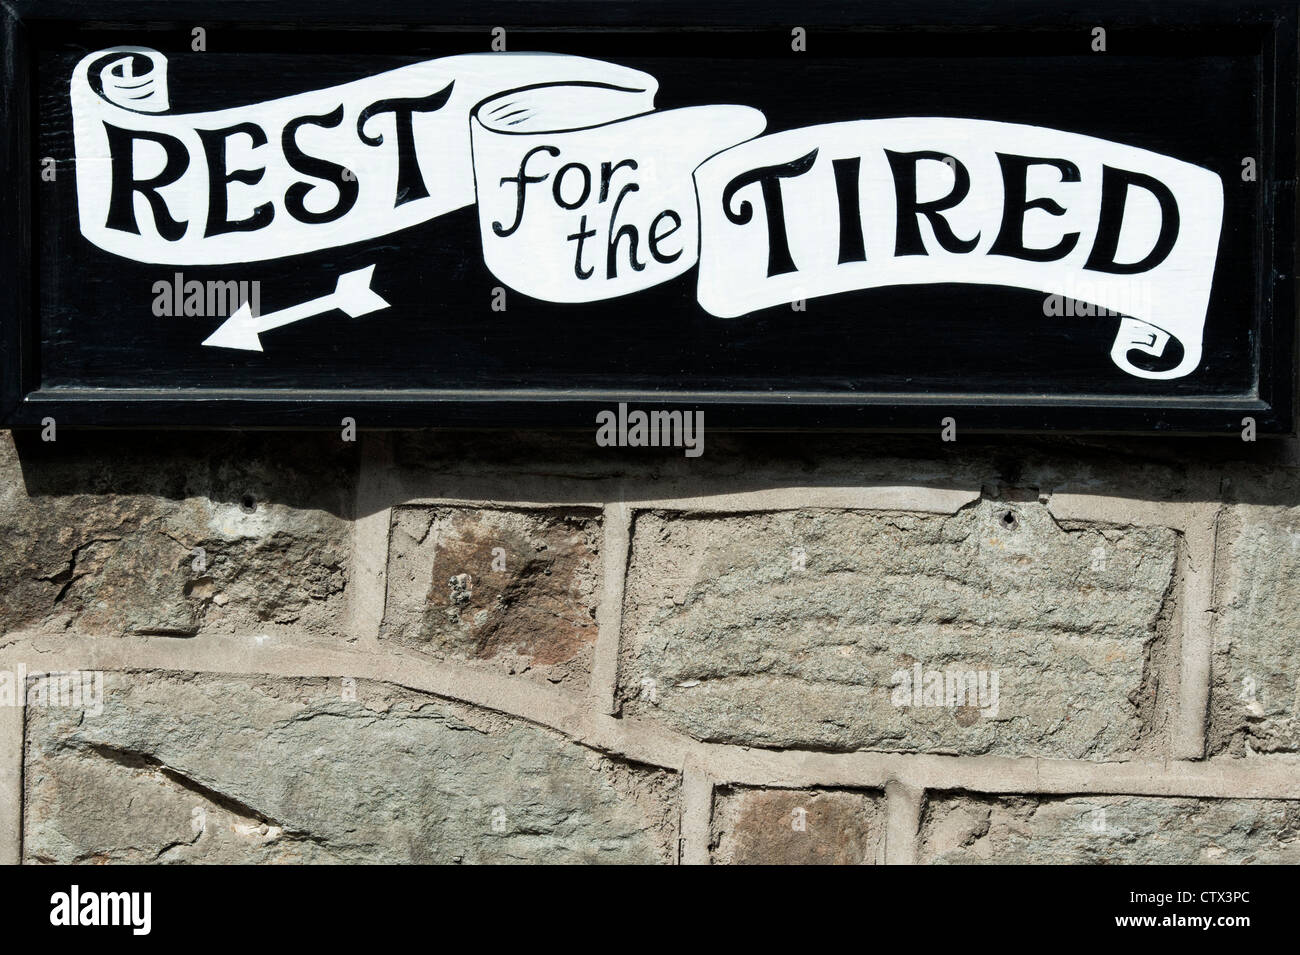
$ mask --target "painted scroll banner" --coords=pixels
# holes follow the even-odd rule
[[[569,83],[508,93],[475,110],[473,138],[484,261],[498,278],[528,295],[552,302],[588,302],[620,296],[682,274],[699,259],[698,300],[705,311],[726,319],[797,300],[873,287],[944,282],[1020,287],[1078,299],[1121,316],[1111,356],[1117,367],[1139,378],[1180,378],[1198,367],[1222,219],[1221,178],[1209,170],[1134,147],[1040,127],[947,117],[869,120],[812,126],[752,139],[763,127],[761,114],[741,106],[709,106],[648,113],[649,101],[638,92]],[[1170,368],[1143,368],[1131,361],[1130,350],[1164,357],[1173,338],[1182,351]]]
[[[545,301],[578,303],[608,299],[644,289],[684,274],[697,263],[699,242],[698,213],[692,173],[707,157],[762,133],[766,121],[760,111],[742,106],[712,105],[653,112],[653,91],[588,84],[557,84],[510,92],[481,104],[471,119],[483,259],[494,275],[515,289]]]
[[[455,56],[414,65],[332,88],[206,113],[172,114],[168,108],[165,58],[149,49],[119,48],[84,58],[72,82],[81,231],[94,245],[143,262],[220,264],[283,257],[383,236],[477,202],[482,259],[494,276],[516,291],[550,302],[587,303],[633,294],[698,268],[698,301],[706,312],[725,319],[796,300],[873,287],[934,283],[1010,286],[1065,296],[1114,312],[1120,322],[1110,357],[1125,373],[1150,380],[1183,377],[1198,367],[1223,217],[1223,188],[1217,173],[1139,148],[1048,128],[969,119],[899,118],[823,124],[763,136],[764,115],[745,105],[708,105],[656,111],[654,77],[616,65],[571,56],[513,53]],[[1132,361],[1135,350],[1165,362]]]
[[[70,88],[78,173],[78,204],[81,234],[101,249],[138,261],[176,265],[240,263],[302,254],[383,236],[475,203],[468,116],[475,103],[501,91],[544,81],[593,81],[645,89],[652,98],[657,81],[642,72],[583,57],[553,54],[466,54],[425,61],[344,84],[259,103],[191,113],[171,112],[166,56],[143,47],[118,47],[93,53],[77,63]]]
[[[713,315],[732,317],[793,300],[874,287],[945,282],[1018,287],[1064,296],[1123,315],[1110,355],[1118,367],[1136,377],[1168,379],[1186,376],[1198,366],[1223,217],[1223,184],[1215,172],[1138,148],[1042,127],[955,118],[904,118],[848,122],[803,128],[764,137],[711,158],[696,173],[702,216],[698,301]],[[1134,365],[1130,350],[1165,357],[1171,337],[1183,351],[1173,366],[1157,370]]]

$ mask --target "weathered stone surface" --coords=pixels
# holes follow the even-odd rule
[[[719,790],[715,796],[712,825],[711,858],[715,864],[874,864],[879,860],[886,825],[884,803],[879,793],[838,790],[802,791],[737,787]]]
[[[599,582],[600,521],[593,512],[518,511],[463,508],[402,507],[394,510],[387,581],[388,593],[381,637],[424,650],[439,658],[470,662],[550,682],[587,684],[596,633],[596,605]]]
[[[28,716],[23,848],[28,861],[606,862],[664,862],[673,858],[676,832],[676,776],[615,762],[539,728],[403,690],[362,682],[354,700],[345,700],[338,681],[140,674],[108,674],[101,714],[63,708],[32,708]]]
[[[994,798],[933,794],[928,802],[922,820],[921,859],[925,863],[1080,864],[1155,864],[1240,863],[1293,864],[1300,862],[1300,801],[1172,798],[1121,796],[1041,798],[1016,797]]]
[[[1216,604],[1210,726],[1207,743],[1210,753],[1300,752],[1300,507],[1242,505],[1227,509],[1220,519],[1216,563]]]
[[[347,470],[318,454],[311,475],[294,471],[295,441],[286,438],[280,448],[249,439],[213,438],[203,448],[177,438],[140,449],[141,436],[132,437],[120,451],[93,442],[88,449],[28,451],[20,460],[10,435],[0,436],[0,534],[12,544],[0,553],[0,632],[41,627],[114,635],[127,633],[190,636],[204,628],[216,631],[284,625],[333,634],[346,586],[348,526],[346,517],[352,493]]]
[[[1113,759],[1157,745],[1164,717],[1158,710],[1151,656],[1164,653],[1163,624],[1175,566],[1176,534],[1166,528],[1059,527],[1041,504],[982,502],[949,517],[867,512],[819,511],[722,517],[641,514],[635,522],[627,592],[620,685],[626,714],[660,719],[698,739],[760,746],[947,752]],[[894,691],[919,663],[924,677],[934,672],[986,673],[986,695],[978,705],[900,705]],[[997,706],[985,706],[997,674]]]

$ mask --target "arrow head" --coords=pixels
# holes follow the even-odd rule
[[[262,348],[249,303],[244,303],[210,336],[203,341],[202,345],[262,352]]]
[[[378,310],[389,307],[389,303],[371,289],[370,284],[375,266],[372,265],[339,276],[335,292],[335,306],[351,317],[359,317]]]

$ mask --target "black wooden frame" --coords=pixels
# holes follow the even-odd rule
[[[176,0],[166,3],[131,0],[0,0],[0,120],[4,185],[0,195],[0,425],[37,428],[47,416],[72,427],[337,428],[346,416],[363,428],[424,427],[531,427],[592,429],[596,412],[623,400],[642,408],[705,408],[711,429],[933,431],[950,414],[964,431],[1237,434],[1250,416],[1261,434],[1293,434],[1296,420],[1296,269],[1297,13],[1295,0],[1238,3],[1231,0],[1102,0],[1083,9],[1037,0],[911,0],[849,5],[821,0],[714,0],[707,2],[584,3],[540,0],[441,3],[416,0],[369,0],[364,6],[315,0]],[[27,26],[34,21],[127,24],[289,22],[298,20],[335,24],[428,24],[453,28],[505,26],[660,27],[778,29],[841,25],[967,29],[1012,24],[1022,28],[1175,23],[1251,25],[1267,27],[1260,116],[1266,148],[1260,167],[1272,171],[1259,235],[1271,273],[1262,277],[1257,395],[1250,397],[1202,399],[1054,395],[1024,398],[968,394],[859,394],[835,398],[766,393],[358,390],[100,389],[41,391],[32,222],[36,173],[32,44]]]

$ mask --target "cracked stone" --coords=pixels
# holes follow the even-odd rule
[[[64,457],[49,451],[18,456],[10,434],[2,436],[0,448],[0,534],[22,545],[0,551],[0,633],[25,628],[74,628],[90,634],[192,636],[204,629],[227,631],[268,623],[334,634],[347,574],[349,478],[326,461],[312,477],[258,457],[269,450],[250,440],[216,439],[215,445],[194,449],[177,440],[138,458],[106,449]],[[260,503],[250,514],[240,504],[251,487]]]
[[[31,707],[27,723],[23,849],[26,860],[36,862],[485,862],[668,862],[676,854],[676,779],[674,774],[627,765],[528,724],[397,688],[358,681],[355,700],[345,700],[338,681],[110,673],[105,676],[103,711],[97,715],[70,708]]]

